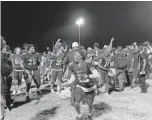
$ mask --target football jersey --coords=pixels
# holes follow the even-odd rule
[[[20,55],[15,54],[13,56],[12,54],[12,59],[13,69],[18,70],[22,70],[22,66],[21,66],[23,63],[23,55],[19,54]]]
[[[64,56],[65,55],[60,55],[58,56],[54,56],[54,59],[52,64],[52,68],[57,69],[61,69],[62,67],[62,63]]]
[[[100,49],[92,49],[91,54],[92,52],[93,60],[95,61],[99,61],[100,58],[99,57],[101,54],[102,53]]]
[[[24,68],[26,68],[28,70],[37,70],[39,65],[40,65],[40,61],[41,57],[40,54],[28,54],[30,53],[26,54],[23,56],[24,64]]]
[[[75,74],[76,78],[76,83],[81,86],[87,88],[93,87],[95,84],[94,85],[94,80],[93,79],[89,79],[89,81],[87,82],[82,82],[85,80],[85,76],[91,74],[90,68],[95,66],[93,65],[88,63],[87,64],[84,60],[82,66],[78,67],[78,66],[74,61],[73,63],[69,65],[69,69]]]
[[[113,59],[113,60],[115,64],[116,65],[114,65],[116,69],[124,69],[128,67],[129,61],[126,57],[122,57],[121,54],[115,54],[112,59]]]

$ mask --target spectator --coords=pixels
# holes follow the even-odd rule
[[[10,106],[12,103],[13,102],[11,98],[10,91],[12,81],[12,77],[10,75],[12,71],[12,65],[10,57],[10,53],[9,55],[8,51],[4,51],[2,52],[1,53],[1,70],[2,68],[1,75],[1,95],[3,103],[1,107],[5,109],[2,110],[10,110]],[[6,41],[3,39],[1,39],[1,45],[3,49],[4,47],[5,45],[6,47]],[[2,111],[3,119],[5,114],[5,112],[6,111]]]

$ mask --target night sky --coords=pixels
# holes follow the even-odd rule
[[[115,38],[115,44],[116,46],[120,45],[124,46],[131,43],[135,41],[140,42],[147,40],[152,41],[152,2],[102,2],[104,1],[98,2],[55,2],[52,1],[48,2],[1,2],[1,33],[5,39],[12,49],[18,45],[22,45],[24,43],[31,43],[37,45],[38,51],[43,51],[46,46],[52,47],[53,42],[60,38],[64,41],[71,43],[74,41],[78,41],[78,27],[75,23],[77,18],[82,16],[85,20],[85,24],[81,28],[81,44],[85,46],[85,47],[92,46],[95,41],[100,43],[101,48],[104,45],[109,43],[112,36],[116,37]]]

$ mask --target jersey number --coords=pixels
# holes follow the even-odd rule
[[[61,66],[62,60],[57,60],[56,63],[57,66]]]
[[[29,60],[29,65],[36,65],[36,59],[32,58],[30,59]]]
[[[15,64],[20,64],[20,58],[16,58],[14,61]]]

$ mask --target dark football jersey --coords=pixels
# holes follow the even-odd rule
[[[25,68],[29,70],[37,70],[39,65],[40,65],[40,61],[41,57],[40,54],[28,54],[30,53],[26,54],[23,56],[24,64],[24,68]]]
[[[89,79],[89,81],[87,82],[83,82],[84,79],[85,81],[85,76],[91,74],[90,67],[94,67],[94,65],[89,63],[86,63],[84,60],[83,63],[81,67],[77,67],[79,66],[74,62],[69,66],[69,69],[74,73],[76,77],[76,81],[78,85],[83,86],[81,87],[89,88],[94,86],[94,80],[93,79]]]
[[[93,60],[95,61],[99,61],[100,58],[99,57],[101,54],[102,53],[100,49],[92,49],[91,54],[92,52]]]
[[[22,66],[21,66],[23,63],[23,55],[22,54],[16,55],[18,54],[14,54],[13,56],[12,54],[12,59],[13,69],[20,70],[22,69]]]
[[[52,64],[52,68],[57,69],[61,69],[62,67],[62,63],[64,56],[65,55],[60,55],[58,56],[54,56],[54,60]]]

